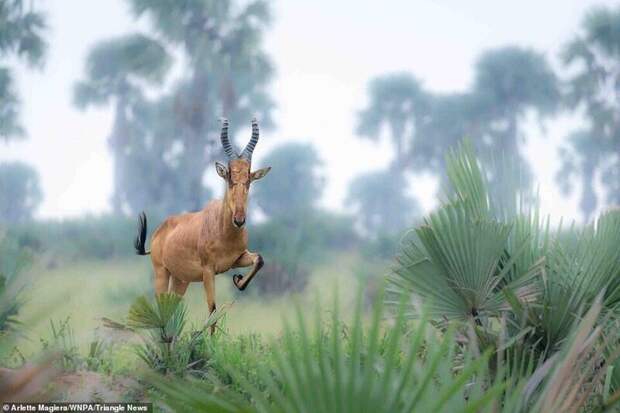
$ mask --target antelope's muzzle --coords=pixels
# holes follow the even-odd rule
[[[241,228],[245,223],[245,221],[246,221],[244,216],[235,216],[233,219],[233,223],[237,228]]]

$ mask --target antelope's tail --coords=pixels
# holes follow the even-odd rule
[[[147,255],[151,253],[151,251],[146,251],[145,246],[146,242],[147,230],[147,219],[145,213],[141,212],[138,217],[138,228],[137,235],[134,241],[134,246],[137,255],[143,255],[141,256]]]

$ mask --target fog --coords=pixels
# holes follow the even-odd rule
[[[313,143],[323,162],[320,172],[327,184],[321,202],[327,208],[346,211],[350,208],[345,201],[348,183],[362,171],[381,169],[394,157],[387,136],[378,142],[362,139],[354,133],[357,114],[367,103],[367,83],[372,77],[393,72],[409,72],[419,79],[427,90],[434,92],[454,92],[466,90],[473,82],[475,60],[485,50],[510,45],[532,48],[544,54],[559,72],[558,55],[562,45],[573,37],[586,10],[599,1],[561,1],[504,3],[443,1],[331,2],[278,1],[273,4],[273,21],[265,36],[264,48],[273,61],[276,71],[270,90],[276,106],[273,115],[275,129],[264,132],[255,155],[256,163],[276,145],[289,140]],[[112,105],[80,112],[72,103],[73,86],[83,73],[88,50],[97,42],[110,37],[149,28],[145,18],[135,21],[123,1],[87,2],[76,0],[56,0],[38,4],[48,17],[48,51],[45,67],[39,70],[30,70],[18,64],[17,88],[22,100],[21,119],[27,133],[27,139],[3,145],[0,158],[6,160],[22,160],[35,167],[40,176],[44,199],[35,217],[70,217],[88,213],[109,212],[112,189],[112,157],[106,142],[113,123]],[[543,212],[579,219],[576,192],[567,198],[561,195],[554,180],[558,167],[557,148],[568,132],[584,123],[577,113],[566,113],[547,120],[544,134],[533,119],[527,122],[524,130],[527,140],[521,149],[529,160],[541,192]],[[426,211],[435,205],[434,190],[437,180],[426,172],[410,178],[411,191]],[[210,164],[204,178],[218,196],[221,190],[214,168]],[[249,124],[239,138],[249,136]],[[180,73],[188,69],[180,65],[175,72]]]

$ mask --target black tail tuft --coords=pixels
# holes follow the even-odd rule
[[[139,214],[138,221],[138,232],[134,242],[134,246],[136,251],[136,254],[141,255],[146,255],[150,254],[150,251],[146,251],[145,249],[147,230],[147,220],[146,216],[144,212]]]

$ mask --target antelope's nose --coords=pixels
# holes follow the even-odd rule
[[[236,218],[236,216],[233,220],[234,225],[238,228],[241,228],[245,223],[245,218]]]

